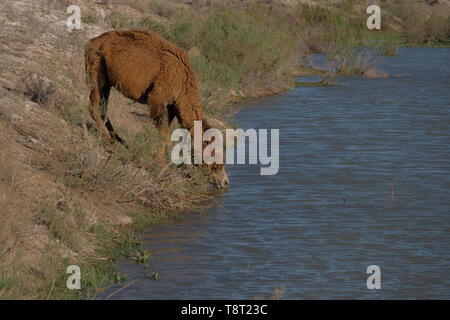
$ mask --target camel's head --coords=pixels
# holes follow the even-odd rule
[[[225,163],[226,159],[224,149],[223,142],[222,140],[222,145],[216,148],[212,148],[211,156],[216,159],[220,159],[219,163],[215,162],[211,164],[203,164],[211,169],[211,173],[210,177],[213,183],[216,187],[221,189],[229,187],[229,180],[225,168]],[[213,120],[218,123],[211,123],[211,119],[205,119],[202,124],[203,128],[205,131],[212,128],[222,131],[224,125],[217,125],[222,123],[217,120]],[[210,141],[203,142],[203,150],[208,147],[209,144],[218,143],[215,141],[215,137],[211,137]]]
[[[222,163],[224,164],[215,164],[209,165],[211,169],[211,178],[213,182],[216,187],[221,189],[228,188],[229,186],[229,181],[228,176],[225,169],[225,155],[223,151],[218,155],[223,159]]]

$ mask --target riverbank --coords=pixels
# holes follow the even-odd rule
[[[65,29],[66,11],[69,1],[52,1],[10,0],[0,13],[2,46],[0,52],[0,213],[0,298],[43,299],[92,298],[108,283],[124,279],[113,267],[118,258],[135,256],[133,249],[140,243],[134,231],[144,226],[161,223],[189,210],[200,210],[216,204],[209,191],[209,183],[199,168],[181,168],[155,161],[158,132],[148,121],[148,111],[144,106],[131,102],[116,92],[111,93],[108,114],[117,129],[130,145],[129,149],[104,144],[86,112],[88,100],[84,71],[84,44],[88,39],[111,29],[146,28],[158,32],[187,51],[198,78],[202,101],[207,115],[227,121],[226,115],[234,113],[233,103],[254,97],[278,93],[294,87],[294,78],[318,72],[307,65],[312,52],[323,52],[347,63],[342,70],[352,70],[343,47],[351,45],[392,46],[410,41],[401,30],[395,32],[395,18],[392,27],[381,33],[369,33],[363,26],[367,17],[353,1],[344,1],[339,7],[286,4],[281,1],[273,1],[261,6],[253,6],[246,2],[240,5],[230,1],[226,8],[203,5],[201,1],[188,6],[177,1],[107,1],[97,4],[87,1],[75,2],[82,10],[83,30],[68,33]],[[74,263],[82,269],[82,291],[66,290],[66,268]],[[435,23],[431,34],[441,34],[440,22]]]

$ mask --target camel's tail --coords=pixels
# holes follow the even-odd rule
[[[85,63],[86,83],[88,87],[92,87],[92,86],[97,78],[97,73],[101,70],[102,60],[103,62],[102,47],[103,43],[101,36],[89,40],[85,46]]]

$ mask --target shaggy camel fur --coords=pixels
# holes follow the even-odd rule
[[[124,142],[118,135],[112,125],[110,119],[106,117],[107,105],[111,87],[114,87],[125,96],[135,101],[148,105],[150,109],[150,115],[166,141],[169,137],[169,127],[172,120],[176,117],[181,127],[189,130],[193,134],[194,120],[203,121],[203,128],[207,130],[208,126],[203,118],[196,78],[187,55],[184,51],[153,32],[138,30],[128,31],[110,31],[88,41],[85,48],[85,66],[91,91],[89,112],[99,128],[101,128],[103,137],[110,142],[118,141],[123,144]],[[223,165],[213,164],[217,185],[223,187],[228,185],[228,179]]]

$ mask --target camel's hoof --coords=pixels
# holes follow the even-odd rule
[[[115,139],[124,147],[127,149],[129,149],[129,147],[125,140],[124,140],[117,135],[116,135]]]

